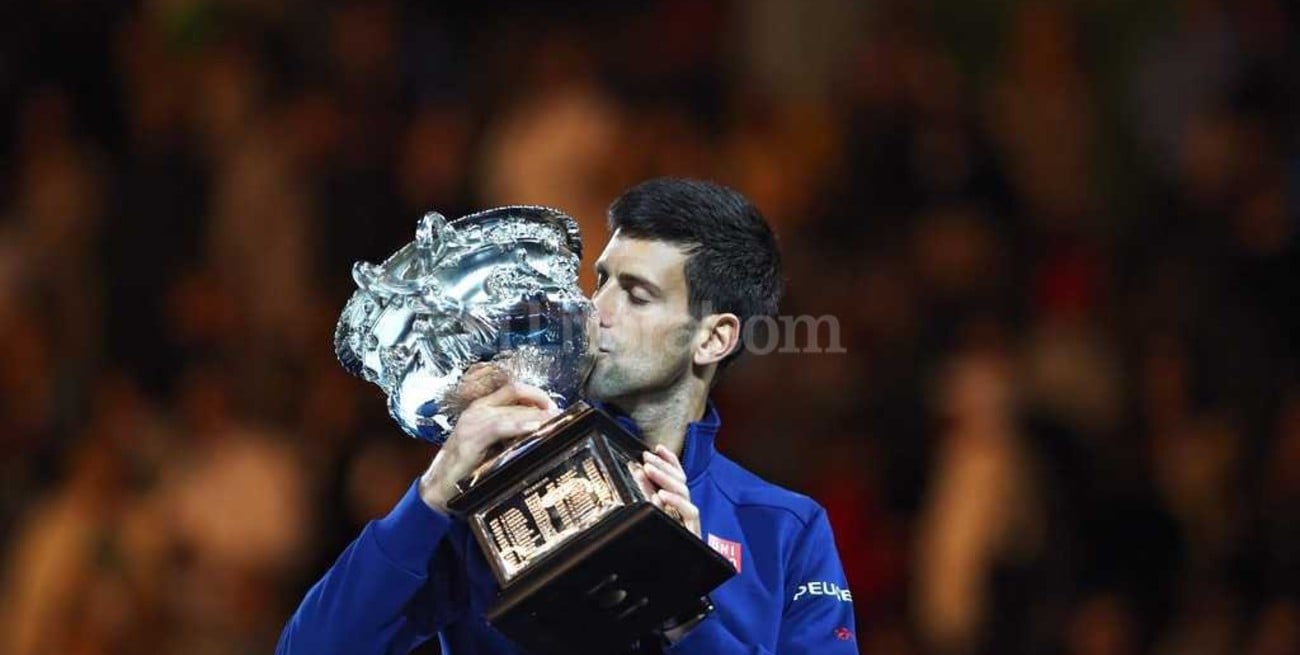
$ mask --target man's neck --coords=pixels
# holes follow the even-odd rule
[[[644,398],[632,404],[623,405],[622,409],[633,419],[642,433],[643,441],[652,447],[656,445],[663,445],[680,457],[683,451],[687,426],[703,417],[707,402],[707,387],[697,389],[682,388],[661,398]]]

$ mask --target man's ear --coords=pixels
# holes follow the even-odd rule
[[[701,366],[719,362],[730,354],[740,346],[741,326],[740,321],[736,315],[731,313],[723,313],[706,316],[701,322],[701,340],[694,350],[693,357],[694,364]]]

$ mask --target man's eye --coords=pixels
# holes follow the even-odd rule
[[[644,305],[649,304],[649,300],[641,297],[631,290],[628,290],[628,296],[633,305]]]

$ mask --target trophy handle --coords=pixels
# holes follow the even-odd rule
[[[379,266],[364,261],[355,263],[353,269],[354,282],[363,290],[382,297],[405,296],[431,297],[437,294],[436,286],[431,290],[429,277],[450,247],[462,244],[463,238],[441,213],[428,211],[418,222],[415,241],[400,249]]]

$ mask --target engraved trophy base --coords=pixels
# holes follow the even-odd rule
[[[527,439],[527,446],[475,478],[466,491],[449,501],[451,511],[466,518],[502,588],[498,600],[487,612],[487,621],[526,649],[538,653],[617,653],[684,616],[698,613],[707,594],[736,573],[729,562],[671,517],[645,499],[629,468],[640,463],[647,446],[602,412],[580,402]]]

